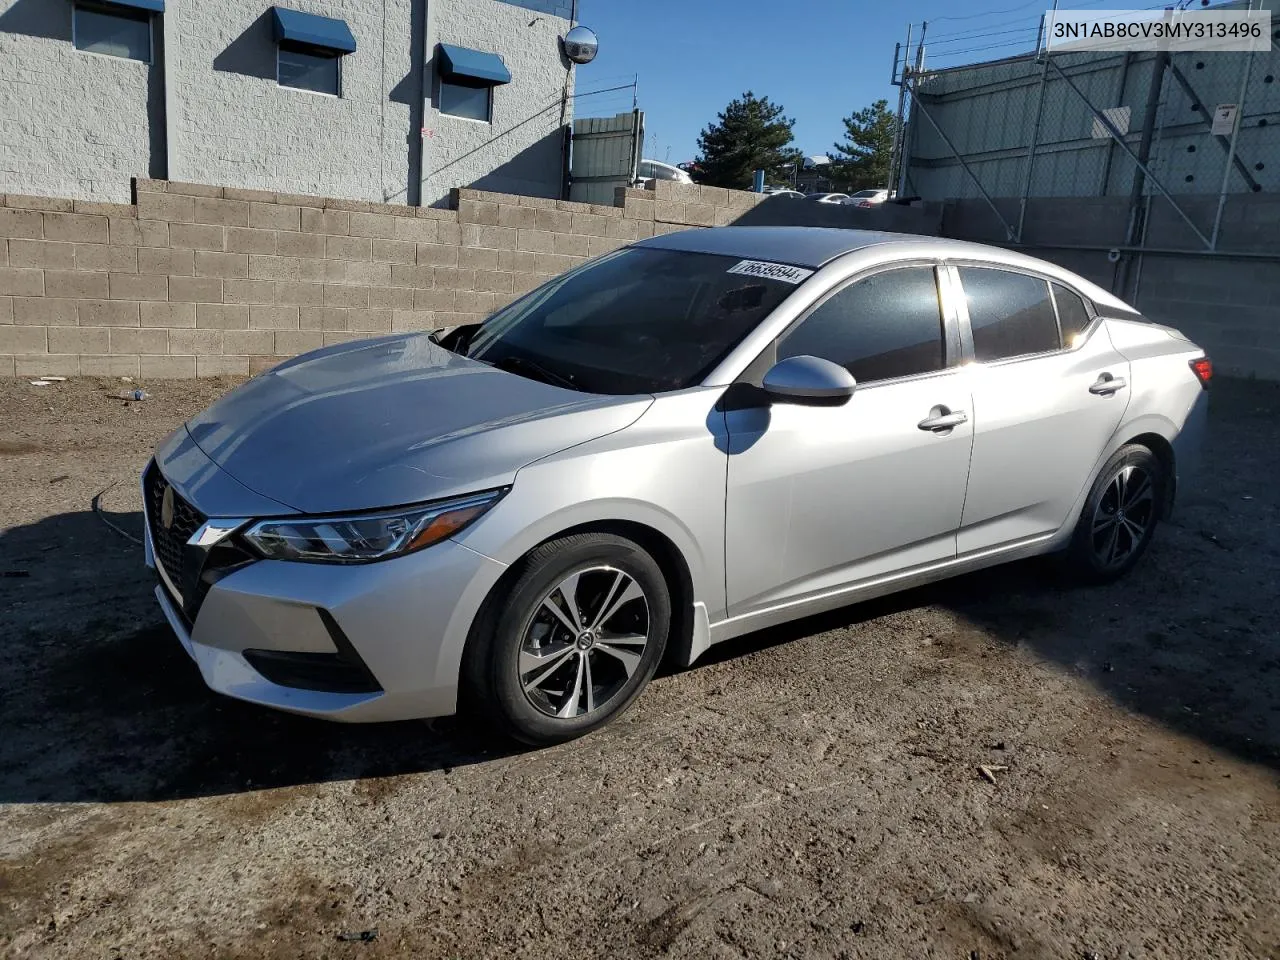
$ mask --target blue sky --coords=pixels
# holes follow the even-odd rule
[[[638,74],[639,106],[646,112],[646,157],[677,163],[694,158],[698,134],[730,100],[749,89],[783,105],[795,122],[795,145],[809,155],[828,152],[843,133],[840,118],[883,97],[895,109],[898,90],[889,83],[895,42],[904,41],[908,22],[928,21],[927,61],[938,66],[963,64],[1023,52],[1034,48],[1040,17],[1051,4],[1045,0],[911,0],[797,0],[791,3],[760,0],[580,0],[578,20],[599,35],[600,53],[593,63],[576,69],[579,93],[628,83]],[[578,99],[578,116],[605,116],[631,109],[631,90]],[[1147,6],[1142,1],[1062,0],[1065,9]]]

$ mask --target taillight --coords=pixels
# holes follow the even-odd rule
[[[1204,389],[1208,389],[1213,375],[1213,368],[1212,361],[1207,357],[1203,357],[1189,361],[1190,368],[1197,378]]]

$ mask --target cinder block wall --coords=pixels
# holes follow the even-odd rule
[[[256,373],[298,353],[335,342],[401,331],[427,330],[477,320],[552,276],[633,240],[694,226],[729,224],[761,199],[754,194],[660,182],[651,191],[621,190],[615,207],[459,189],[454,210],[387,205],[163,181],[137,180],[135,204],[123,205],[8,195],[0,206],[0,375],[179,377]]]

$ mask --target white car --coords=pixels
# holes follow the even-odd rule
[[[846,204],[863,208],[869,208],[883,204],[894,195],[885,189],[866,189],[855,193],[845,199]]]
[[[848,195],[841,193],[809,193],[804,198],[814,202],[830,204],[846,204],[850,199]]]
[[[642,187],[650,180],[663,180],[689,184],[694,182],[688,173],[676,166],[649,159],[641,159],[638,164],[636,185]]]

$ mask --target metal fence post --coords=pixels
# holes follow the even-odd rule
[[[1035,117],[1028,151],[1025,171],[1021,194],[1016,238],[1018,243],[1022,243],[1027,203],[1031,185],[1039,135],[1041,129],[1049,66],[1048,60],[1051,55],[1046,47],[1042,54],[1045,60],[1041,73]],[[1042,19],[1041,31],[1045,29],[1044,17]],[[1057,7],[1057,0],[1054,1],[1054,11]]]
[[[1237,101],[1235,118],[1227,156],[1224,167],[1217,207],[1209,245],[1211,250],[1216,251],[1233,162],[1235,158],[1239,131],[1243,123],[1245,98],[1252,69],[1253,51],[1251,47],[1246,54],[1242,73],[1239,96]],[[1250,15],[1253,11],[1253,0],[1248,3]]]

